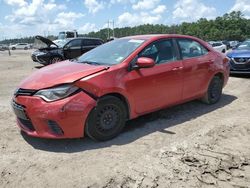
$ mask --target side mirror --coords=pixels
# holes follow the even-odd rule
[[[153,59],[145,57],[140,57],[139,59],[138,57],[136,64],[138,68],[149,68],[154,66],[155,65],[155,61]]]

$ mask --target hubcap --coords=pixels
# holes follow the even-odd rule
[[[97,115],[97,129],[98,127],[99,131],[104,132],[109,131],[115,128],[119,120],[119,113],[117,107],[113,105],[107,105],[102,110],[101,109]]]

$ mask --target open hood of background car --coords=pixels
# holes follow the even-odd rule
[[[58,47],[58,45],[54,43],[54,42],[47,38],[37,35],[36,37],[35,35],[35,39],[42,41],[44,43],[49,47],[52,45],[56,45],[54,46]]]
[[[99,66],[86,64],[82,63],[72,62],[68,60],[61,62],[50,65],[39,70],[34,72],[30,76],[23,80],[19,86],[19,88],[37,90],[52,87],[56,85],[64,84],[67,83],[71,83],[77,80],[85,77],[99,72],[107,69],[107,67],[105,66]]]

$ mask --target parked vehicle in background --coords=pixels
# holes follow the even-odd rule
[[[229,41],[231,49],[232,48],[236,48],[239,43],[239,41]]]
[[[227,49],[226,44],[225,46],[222,42],[218,41],[212,41],[208,43],[217,51],[223,53],[225,53]]]
[[[67,39],[70,38],[70,39],[73,38],[77,38],[78,36],[78,34],[76,30],[72,30],[74,31],[63,31],[59,32],[58,39],[61,40]]]
[[[245,73],[250,74],[250,40],[246,40],[238,45],[237,47],[227,54],[227,55],[230,59],[230,72],[235,74],[237,73],[241,74]]]
[[[30,49],[30,44],[26,43],[16,43],[18,44],[11,45],[10,44],[9,49],[14,50],[18,49],[22,49],[26,50]]]
[[[8,46],[4,44],[0,44],[0,51],[8,50]]]
[[[231,47],[230,46],[230,42],[226,40],[222,41],[221,41],[225,46],[226,44],[226,48],[228,51]]]
[[[92,49],[104,43],[103,42],[102,40],[97,38],[79,38],[67,39],[56,41],[52,41],[48,39],[41,36],[37,36],[34,38],[41,41],[46,45],[37,50],[32,53],[31,57],[34,62],[37,62],[44,65],[53,64],[53,63],[68,59],[72,59],[78,57],[83,54]]]
[[[71,30],[73,31],[63,31],[59,32],[59,34],[57,40],[52,41],[55,43],[60,43],[58,42],[63,41],[69,39],[77,38],[78,36],[78,32],[75,30]]]
[[[205,42],[195,37],[180,35],[142,35],[122,38],[108,42],[94,49],[71,61],[60,62],[44,68],[37,71],[21,82],[13,97],[13,107],[19,127],[30,136],[50,138],[74,138],[88,136],[93,139],[101,141],[111,139],[121,132],[127,120],[164,108],[196,99],[200,99],[207,104],[214,104],[220,100],[222,93],[222,88],[226,85],[229,75],[229,69],[228,58],[223,54],[216,51]]]

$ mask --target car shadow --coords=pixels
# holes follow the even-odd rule
[[[38,65],[40,66],[35,66],[36,69],[40,69],[46,66],[42,65]]]
[[[213,111],[228,105],[238,98],[231,95],[224,94],[219,102],[213,105],[208,105],[204,104],[199,101],[193,101],[173,107],[162,110],[142,116],[133,120],[128,121],[122,133],[117,137],[111,140],[103,142],[95,142],[88,138],[70,139],[63,139],[59,140],[49,139],[36,138],[28,136],[24,133],[21,133],[25,141],[30,144],[33,148],[46,151],[53,152],[71,153],[80,152],[88,150],[98,149],[108,147],[114,145],[124,145],[130,143],[147,135],[153,133],[157,131],[166,134],[166,136],[177,133],[167,130],[167,129],[171,127],[191,120]]]
[[[239,74],[235,74],[231,73],[230,76],[230,77],[243,78],[250,78],[250,74],[245,74],[247,73],[243,74],[245,73]]]

